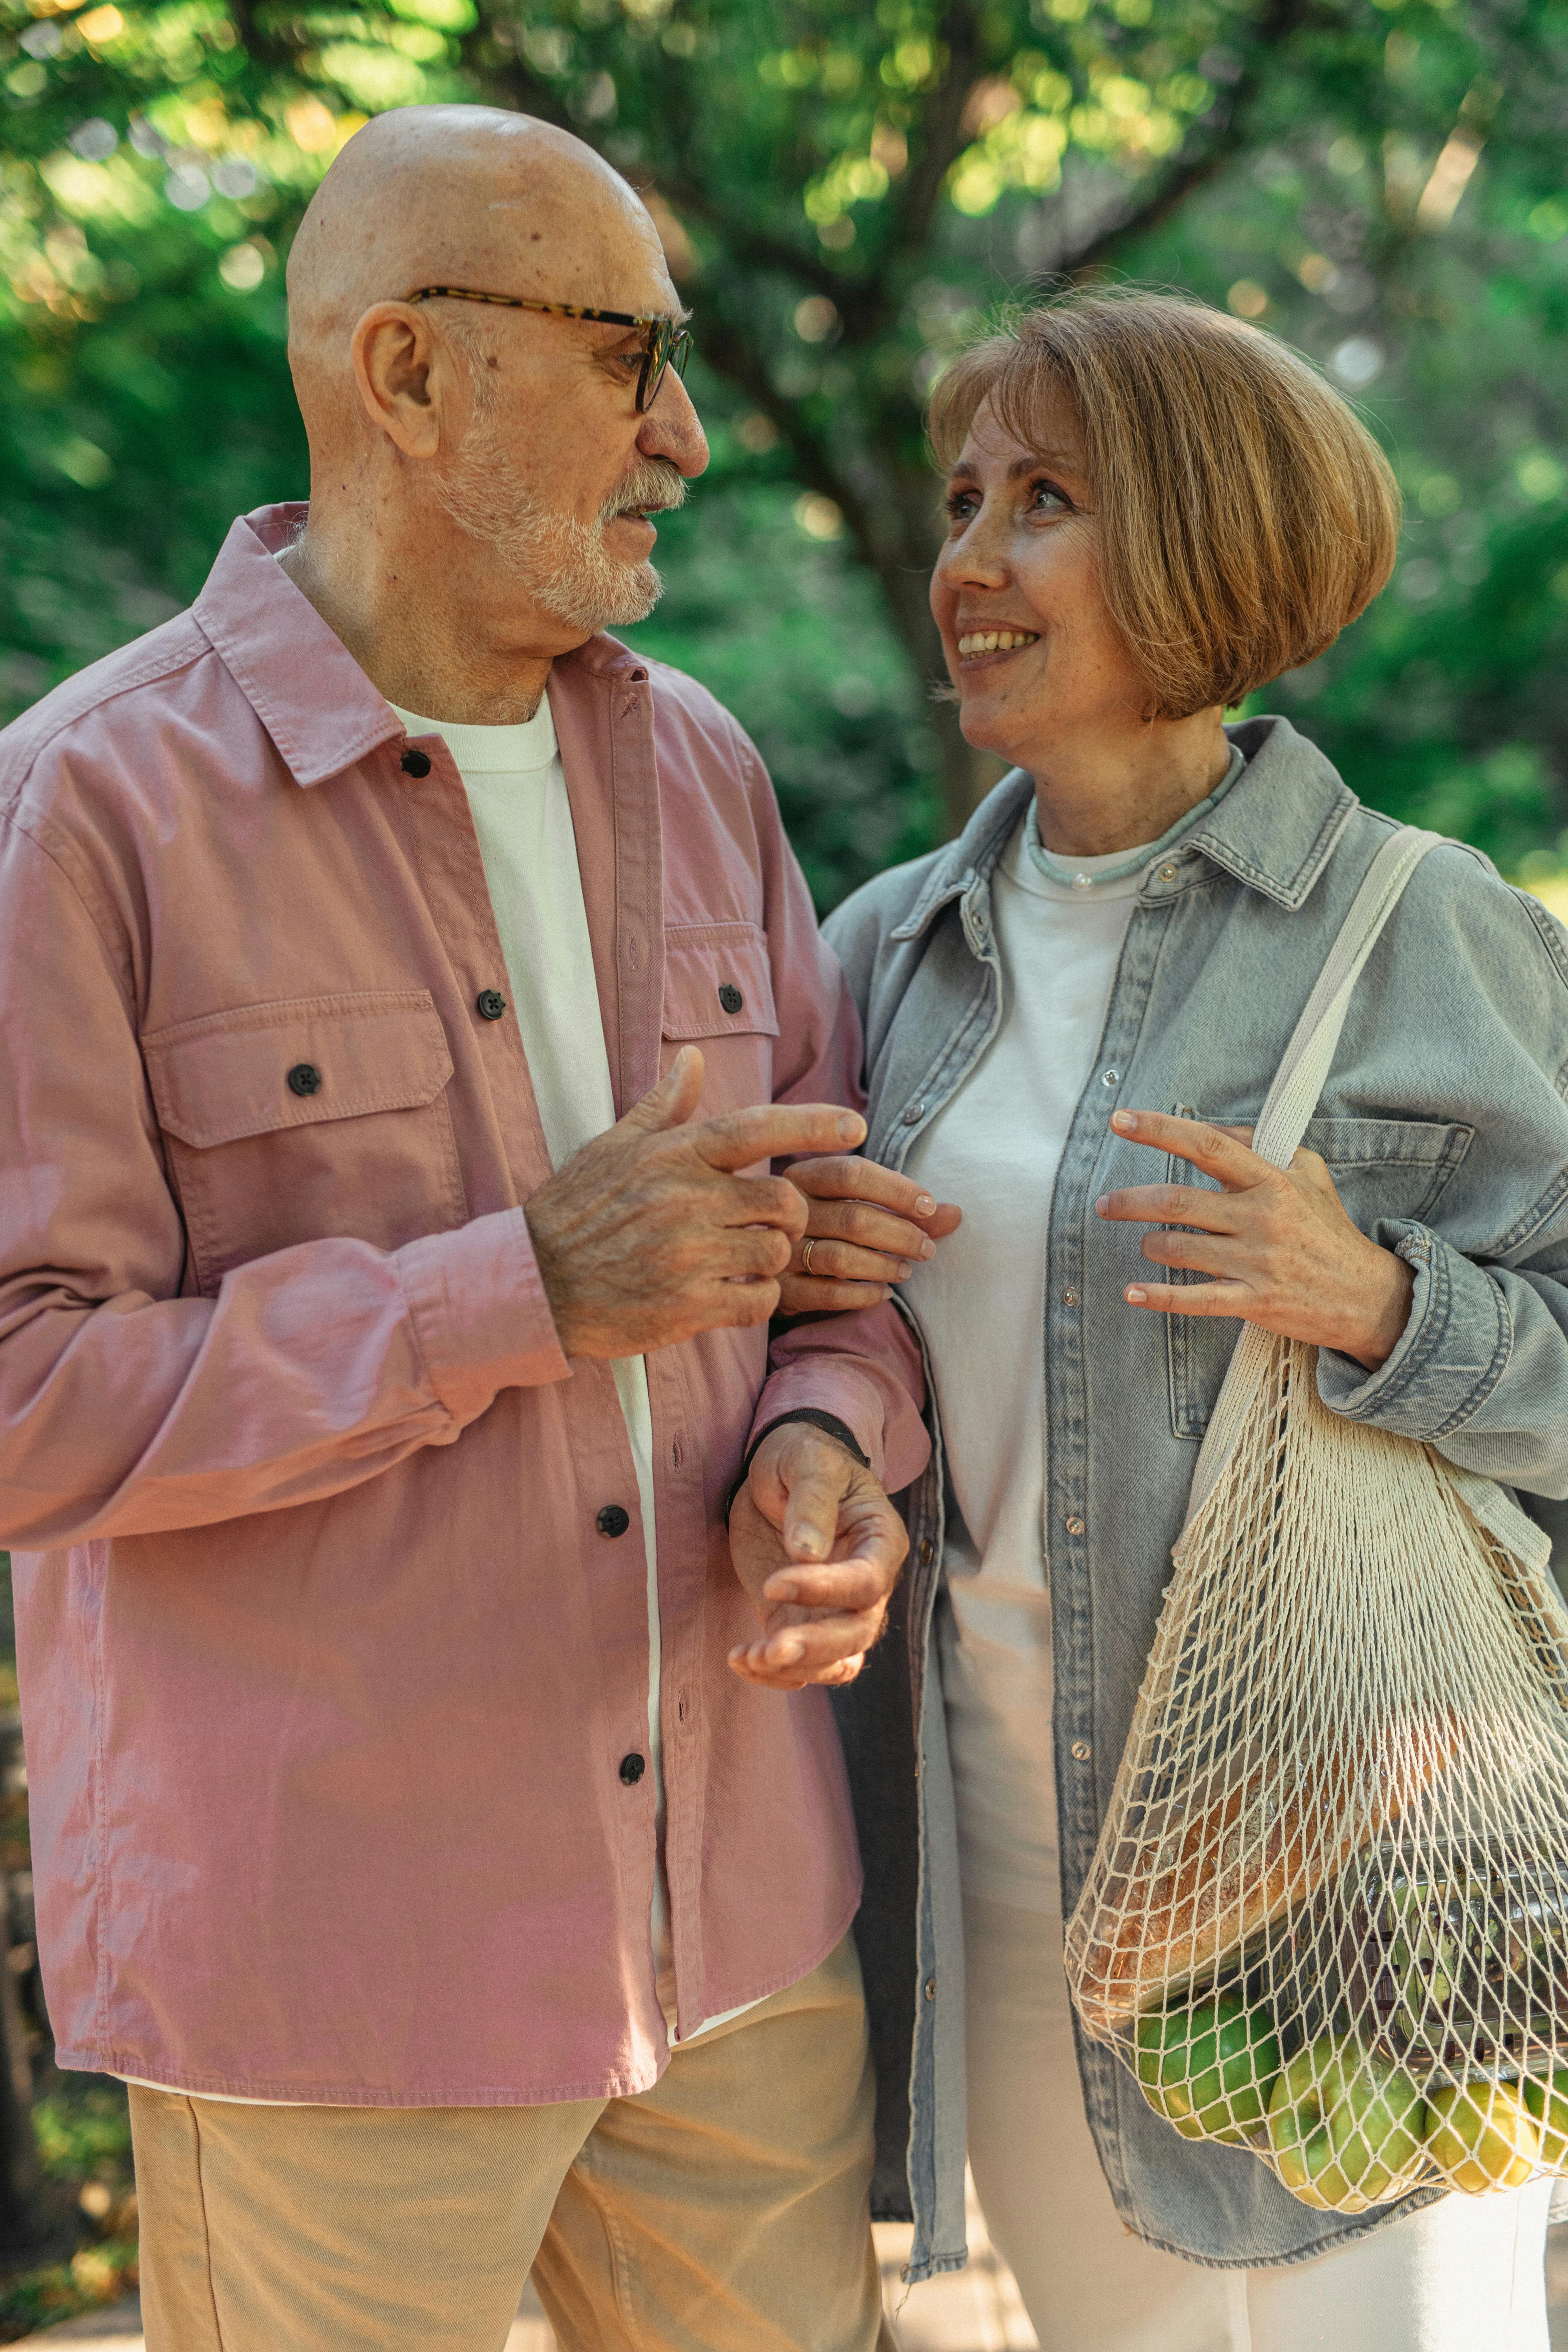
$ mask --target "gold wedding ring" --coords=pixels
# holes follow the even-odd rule
[[[816,1237],[811,1237],[805,1242],[802,1253],[802,1270],[806,1276],[811,1274],[811,1258]]]

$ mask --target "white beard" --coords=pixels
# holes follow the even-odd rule
[[[472,420],[455,457],[438,479],[437,495],[458,527],[490,548],[532,598],[561,623],[593,634],[605,627],[636,624],[650,614],[665,584],[650,561],[627,563],[613,557],[604,546],[604,528],[617,516],[637,509],[673,509],[685,501],[686,484],[671,464],[639,458],[590,526],[547,507],[520,480],[493,414],[493,397],[482,366],[469,369],[475,396]]]

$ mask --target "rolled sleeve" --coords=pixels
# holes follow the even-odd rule
[[[1364,1422],[1422,1442],[1437,1443],[1472,1421],[1496,1390],[1509,1364],[1514,1335],[1508,1300],[1499,1281],[1424,1224],[1383,1220],[1372,1237],[1407,1262],[1415,1280],[1405,1329],[1385,1362],[1371,1374],[1355,1359],[1327,1349],[1319,1352],[1318,1386],[1323,1402],[1345,1418]]]

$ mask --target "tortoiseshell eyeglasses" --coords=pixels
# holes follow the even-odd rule
[[[648,330],[637,391],[637,412],[645,415],[656,400],[666,372],[671,365],[682,379],[692,345],[689,331],[680,320],[668,316],[642,316],[594,307],[512,297],[446,286],[433,286],[414,292],[405,299],[415,303],[437,299],[453,299],[528,310],[552,316]]]

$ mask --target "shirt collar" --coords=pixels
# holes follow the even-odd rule
[[[1226,730],[1246,758],[1247,767],[1211,813],[1181,846],[1203,853],[1238,880],[1293,912],[1306,901],[1359,802],[1327,758],[1280,716],[1267,716],[1245,720]]]
[[[1201,824],[1179,845],[1183,854],[1199,850],[1239,881],[1292,911],[1304,903],[1358,803],[1330,761],[1282,717],[1266,716],[1234,724],[1225,730],[1247,764]],[[954,843],[939,856],[914,907],[890,936],[900,940],[916,938],[942,908],[988,878],[1033,794],[1033,781],[1021,770],[1013,770],[993,789]]]
[[[308,788],[336,775],[384,743],[402,739],[404,723],[274,557],[300,529],[309,509],[300,501],[260,508],[233,522],[193,610],[195,617],[245,694],[298,783]],[[634,655],[615,639],[600,635],[556,661],[552,672],[574,667],[595,675],[625,673],[634,679],[647,675]]]

